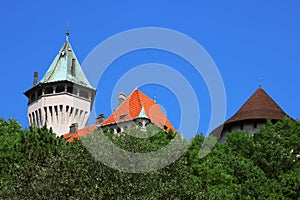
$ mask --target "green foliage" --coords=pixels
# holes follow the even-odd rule
[[[291,153],[292,150],[299,152],[300,148],[300,124],[291,120],[287,118],[283,120],[276,123],[275,125],[268,121],[266,125],[262,127],[261,131],[254,134],[253,139],[254,147],[255,151],[253,154],[252,158],[256,165],[258,165],[266,174],[269,178],[278,179],[281,174],[286,173],[290,170],[299,167],[299,162],[295,162],[297,156]]]
[[[296,158],[300,148],[300,127],[299,122],[286,119],[275,124],[269,122],[258,132],[252,135],[244,132],[231,133],[227,135],[227,143],[223,144],[217,143],[212,150],[211,146],[215,144],[215,138],[206,138],[202,135],[196,135],[189,143],[176,133],[166,133],[153,127],[149,126],[146,132],[130,127],[122,134],[118,136],[106,129],[69,143],[62,138],[57,138],[47,127],[39,128],[33,127],[23,130],[20,124],[12,119],[6,121],[0,118],[0,164],[1,168],[0,187],[0,199],[300,199],[300,161]],[[108,143],[133,153],[144,153],[158,151],[171,144],[175,144],[167,153],[173,155],[180,152],[183,145],[189,147],[179,159],[165,167],[146,173],[129,173],[111,168],[96,160],[96,156],[106,156],[111,158],[115,152]],[[131,164],[126,154],[119,153],[119,157],[123,163]],[[161,160],[155,158],[148,160],[147,166]]]

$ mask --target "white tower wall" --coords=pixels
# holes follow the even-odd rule
[[[78,129],[84,128],[87,122],[90,112],[91,103],[89,99],[85,99],[81,97],[77,97],[74,95],[66,93],[61,94],[56,94],[46,95],[29,104],[28,107],[28,115],[29,125],[35,125],[38,127],[42,127],[45,123],[48,128],[52,127],[53,131],[59,136],[69,132],[69,128],[72,123],[78,123]]]

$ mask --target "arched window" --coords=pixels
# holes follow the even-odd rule
[[[43,96],[42,95],[42,89],[39,89],[37,93],[37,97]]]
[[[45,90],[45,94],[52,94],[53,92],[53,87],[49,86],[51,87],[46,87]]]
[[[140,128],[142,128],[143,127],[143,123],[140,121],[137,123]]]
[[[88,92],[84,90],[80,90],[79,96],[84,98],[88,99]]]
[[[117,133],[120,133],[121,132],[121,128],[119,126],[117,129]]]
[[[67,88],[67,92],[72,94],[73,92],[73,86],[68,86]]]
[[[65,89],[63,85],[59,85],[61,86],[57,86],[56,89],[56,93],[59,93],[64,92],[64,88]]]

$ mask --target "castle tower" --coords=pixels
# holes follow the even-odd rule
[[[224,123],[222,129],[220,137],[217,135],[218,131],[216,128],[211,134],[219,138],[218,140],[221,142],[226,142],[226,134],[230,132],[244,131],[248,131],[250,133],[260,130],[261,126],[265,124],[268,119],[275,123],[279,120],[281,120],[285,117],[292,118],[285,113],[273,99],[260,87],[259,87],[237,112]]]
[[[68,40],[68,31],[66,34],[66,40],[48,69],[46,73],[39,82],[37,82],[38,76],[37,72],[34,73],[34,80],[33,87],[25,92],[24,93],[28,98],[28,119],[29,125],[35,125],[38,127],[42,127],[45,123],[49,129],[51,127],[58,137],[69,132],[70,126],[75,127],[79,129],[84,128],[88,120],[93,103],[96,91],[90,84],[83,72],[81,67]]]

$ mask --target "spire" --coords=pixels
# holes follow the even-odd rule
[[[66,36],[66,41],[68,41],[69,31],[69,23],[67,21],[66,28],[66,34],[65,32]]]
[[[149,120],[149,118],[146,113],[144,106],[144,104],[142,104],[142,106],[141,110],[139,114],[136,118],[148,118]]]

